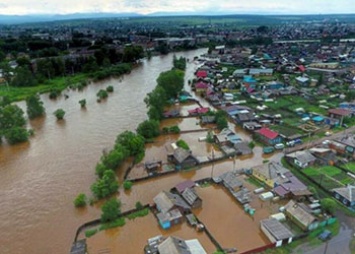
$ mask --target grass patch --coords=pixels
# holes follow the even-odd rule
[[[255,186],[259,188],[263,187],[266,185],[257,179],[253,177],[248,177],[246,180],[246,181]]]
[[[121,217],[111,222],[105,223],[100,226],[99,230],[105,230],[117,227],[121,227],[125,225],[125,218],[123,217]]]
[[[4,96],[8,97],[11,102],[25,100],[29,96],[34,95],[38,93],[42,94],[45,93],[49,93],[53,89],[57,90],[62,91],[68,87],[73,85],[82,81],[88,80],[86,74],[76,74],[78,75],[67,77],[58,77],[32,87],[13,87],[9,86],[8,88],[5,86],[0,86],[0,96]]]
[[[318,170],[322,173],[332,177],[333,176],[341,173],[342,171],[339,169],[335,167],[331,166],[326,166],[321,168]]]
[[[343,167],[349,171],[355,173],[355,162],[349,162],[351,163],[344,164]]]
[[[85,231],[85,236],[88,238],[96,234],[99,230],[97,229],[90,229]]]
[[[144,209],[137,211],[126,216],[129,220],[135,219],[135,218],[139,217],[143,217],[148,215],[149,213],[149,208],[144,208]]]

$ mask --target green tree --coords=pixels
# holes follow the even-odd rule
[[[102,209],[101,207],[102,213],[101,218],[101,222],[105,223],[107,222],[111,222],[118,218],[121,213],[120,208],[122,203],[115,198],[112,198],[103,204]]]
[[[104,174],[105,170],[106,171],[111,169],[107,168],[102,162],[100,163],[98,163],[95,168],[95,171],[99,178],[102,178]]]
[[[86,99],[81,99],[83,100],[79,100],[79,103],[83,109],[84,108],[86,107]]]
[[[13,144],[27,141],[29,136],[29,134],[27,130],[25,128],[21,127],[14,127],[5,131],[4,132],[5,139],[9,142],[7,143]]]
[[[16,105],[10,105],[10,104],[3,107],[0,107],[0,129],[5,130],[10,129],[14,127],[23,127],[26,123],[26,121],[24,117],[24,113],[22,109]]]
[[[129,153],[130,156],[134,156],[140,154],[145,151],[144,150],[145,146],[145,141],[144,137],[138,134],[136,134],[130,131],[126,131],[117,136],[116,141],[115,149],[116,151],[117,147],[122,146],[126,148]]]
[[[142,46],[130,45],[124,48],[123,58],[123,62],[124,62],[128,63],[133,62],[144,57],[144,51]]]
[[[32,73],[28,68],[24,67],[18,67],[15,72],[15,75],[13,79],[12,78],[11,86],[22,87],[26,87],[33,86],[37,83],[36,82]]]
[[[152,92],[148,93],[144,101],[149,109],[148,110],[148,115],[150,119],[155,120],[159,120],[163,117],[164,107],[167,103],[167,97],[165,89],[163,87],[157,86]]]
[[[226,118],[225,117],[222,117],[218,118],[216,122],[217,126],[217,127],[219,130],[223,130],[223,129],[228,127],[228,122]]]
[[[117,193],[119,185],[118,184],[116,178],[116,176],[113,170],[106,170],[103,174],[102,178],[97,179],[97,181],[91,185],[91,190],[96,198],[99,199],[105,198],[115,193]]]
[[[43,105],[43,103],[38,95],[32,95],[26,99],[27,110],[27,114],[30,119],[33,119],[37,117],[41,116],[45,114],[45,109]]]
[[[157,84],[165,90],[168,99],[169,98],[176,98],[179,92],[183,89],[184,83],[184,72],[180,70],[174,69],[173,70],[162,72],[159,76],[157,80]]]
[[[130,190],[132,188],[133,184],[133,182],[126,180],[123,182],[123,186],[125,190]]]
[[[331,214],[334,214],[336,210],[337,206],[336,200],[335,202],[332,198],[323,198],[322,200],[321,198],[320,204],[323,210]]]
[[[82,207],[86,206],[87,197],[86,196],[84,193],[80,193],[75,199],[73,203],[74,203],[75,207]]]
[[[64,118],[65,112],[63,109],[58,109],[53,113],[57,118],[57,120],[62,120]]]
[[[97,92],[97,97],[100,99],[106,99],[108,96],[108,94],[106,90],[100,89],[98,93]]]
[[[115,170],[116,170],[129,155],[129,151],[126,148],[121,145],[116,147],[108,153],[103,155],[101,158],[101,161],[104,166],[110,169]]]
[[[137,201],[135,205],[135,208],[139,210],[143,208],[143,206],[140,201]]]
[[[159,136],[160,132],[160,125],[159,121],[155,120],[146,120],[138,125],[137,129],[137,133],[144,137],[144,138],[149,139]]]

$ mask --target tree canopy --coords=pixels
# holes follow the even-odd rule
[[[44,109],[43,103],[38,95],[32,95],[26,99],[27,110],[27,114],[30,119],[33,119],[40,116],[44,115],[45,111],[45,107]]]
[[[184,83],[184,72],[180,70],[176,69],[173,69],[173,70],[162,72],[159,76],[157,80],[157,84],[164,89],[168,99],[172,98],[176,98],[179,92],[183,89]]]
[[[101,218],[101,222],[105,223],[106,222],[111,222],[118,218],[121,212],[120,210],[121,202],[116,199],[117,198],[112,198],[103,204],[102,209],[101,207],[102,213]]]
[[[160,132],[160,125],[159,121],[155,120],[146,120],[138,125],[137,132],[139,134],[145,138],[148,139],[153,138],[159,136]]]
[[[102,178],[98,179],[95,183],[92,184],[91,189],[91,190],[96,198],[99,199],[105,198],[117,192],[119,186],[116,180],[116,176],[114,172],[114,171],[109,169],[104,172]]]

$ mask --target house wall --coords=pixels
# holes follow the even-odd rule
[[[273,180],[271,179],[266,178],[263,174],[261,174],[258,172],[254,170],[253,171],[252,175],[259,180],[264,183],[270,188],[274,188],[274,184],[275,184]]]
[[[263,142],[270,145],[274,145],[282,142],[282,138],[280,136],[275,138],[276,139],[269,139],[262,135],[258,134],[257,134],[258,136],[261,140]]]

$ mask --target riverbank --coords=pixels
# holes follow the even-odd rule
[[[134,130],[138,124],[146,120],[146,106],[143,100],[147,94],[153,90],[156,84],[156,80],[161,72],[171,69],[172,65],[173,54],[155,57],[150,60],[145,60],[128,75],[123,75],[120,79],[110,78],[86,87],[81,91],[71,90],[67,92],[69,99],[65,100],[64,95],[55,100],[51,100],[47,94],[40,95],[46,109],[47,115],[41,118],[29,121],[28,125],[36,134],[31,138],[31,142],[11,146],[4,144],[0,147],[0,189],[2,204],[0,211],[1,226],[0,237],[1,252],[5,254],[21,254],[25,252],[31,254],[68,253],[77,227],[86,222],[99,217],[100,209],[96,206],[78,210],[73,205],[73,201],[78,193],[90,193],[89,187],[96,179],[94,168],[104,149],[112,149],[113,141],[118,134],[126,130]],[[144,204],[145,195],[153,192],[152,188],[145,186],[145,190],[133,198],[135,189],[129,193],[121,192],[122,210],[128,210],[134,208],[135,200],[139,200]],[[114,86],[114,91],[108,99],[98,104],[96,93],[108,86]],[[195,56],[205,53],[206,49],[177,53],[177,57],[182,56],[191,59]],[[57,122],[55,116],[50,113],[60,108],[66,111],[65,120]],[[55,241],[44,241],[42,236],[51,234],[56,233]],[[82,109],[77,102],[82,99],[86,99],[86,109]],[[25,110],[25,101],[16,103]],[[193,65],[189,65],[187,72],[193,71]]]

